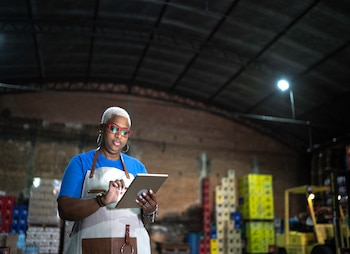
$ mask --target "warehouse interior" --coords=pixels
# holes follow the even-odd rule
[[[26,249],[18,246],[18,238],[45,231],[45,237],[55,235],[54,247],[40,246],[38,253],[62,253],[71,224],[57,219],[56,189],[70,158],[76,154],[96,148],[96,139],[101,115],[108,106],[122,106],[131,114],[133,134],[130,138],[130,155],[140,159],[151,173],[168,173],[169,177],[158,193],[160,209],[158,221],[149,232],[155,253],[270,253],[268,245],[252,246],[248,233],[237,227],[234,235],[220,237],[218,225],[223,215],[218,215],[220,199],[217,194],[233,198],[232,205],[227,208],[230,215],[244,214],[243,193],[249,193],[249,189],[242,189],[242,185],[254,185],[254,176],[261,176],[267,183],[273,201],[271,214],[265,218],[242,218],[242,228],[248,229],[257,220],[261,223],[269,222],[271,245],[275,244],[275,221],[285,216],[284,189],[302,185],[331,185],[330,180],[335,177],[343,199],[340,200],[346,216],[348,211],[349,169],[348,153],[350,122],[348,111],[350,104],[350,47],[350,2],[345,0],[267,1],[236,0],[210,1],[133,0],[129,1],[52,1],[16,0],[2,2],[0,10],[0,86],[1,138],[0,187],[2,202],[12,202],[18,209],[29,208],[27,219],[16,233],[16,243],[11,245],[13,254]],[[56,190],[48,203],[49,223],[41,220],[39,208],[34,206],[34,182],[38,179]],[[1,202],[2,246],[10,233],[13,221],[4,222],[5,207]],[[220,241],[232,236],[236,241],[232,250],[225,249]],[[290,87],[282,93],[276,83],[281,79],[288,80]],[[294,202],[291,209],[306,209],[299,200]],[[227,183],[231,191],[225,194],[222,189]],[[38,198],[44,193],[38,189]],[[257,241],[266,240],[263,235]],[[28,246],[37,244],[25,242]]]

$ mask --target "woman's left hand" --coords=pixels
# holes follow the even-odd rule
[[[150,191],[144,192],[139,196],[137,198],[135,201],[136,201],[146,214],[150,214],[154,212],[156,210],[157,202],[156,195],[152,190],[148,190]]]

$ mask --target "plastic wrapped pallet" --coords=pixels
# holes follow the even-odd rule
[[[54,179],[34,178],[33,185],[31,189],[31,195],[29,200],[28,217],[28,224],[33,225],[40,225],[59,226],[60,222],[57,209],[57,196],[60,189],[60,180]]]

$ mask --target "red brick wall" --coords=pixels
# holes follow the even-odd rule
[[[169,178],[158,194],[160,206],[160,216],[173,213],[180,214],[195,205],[200,203],[199,190],[199,158],[204,152],[210,161],[210,175],[212,189],[219,183],[222,177],[226,176],[228,169],[234,169],[238,177],[252,172],[255,159],[260,173],[272,174],[274,179],[275,209],[277,214],[283,214],[283,192],[285,188],[306,183],[304,173],[305,167],[296,153],[278,142],[238,123],[201,111],[185,108],[178,105],[137,97],[107,94],[77,93],[33,93],[1,96],[0,112],[7,108],[11,111],[11,117],[42,120],[43,129],[51,124],[61,124],[62,133],[69,130],[79,129],[83,125],[98,125],[102,113],[106,107],[118,105],[126,108],[131,115],[133,135],[130,139],[130,154],[140,159],[152,173],[169,173]],[[95,136],[90,136],[91,141],[84,144],[57,139],[45,140],[34,138],[35,141],[10,139],[3,132],[3,137],[0,141],[0,189],[18,195],[30,182],[32,176],[47,178],[60,178],[71,156],[81,151],[94,148]],[[34,137],[40,136],[37,132]]]

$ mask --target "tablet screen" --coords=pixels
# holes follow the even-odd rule
[[[139,208],[139,206],[136,202],[135,200],[142,192],[146,192],[150,189],[151,189],[156,193],[168,177],[168,174],[138,174],[131,183],[130,185],[123,196],[117,204],[115,208]]]

